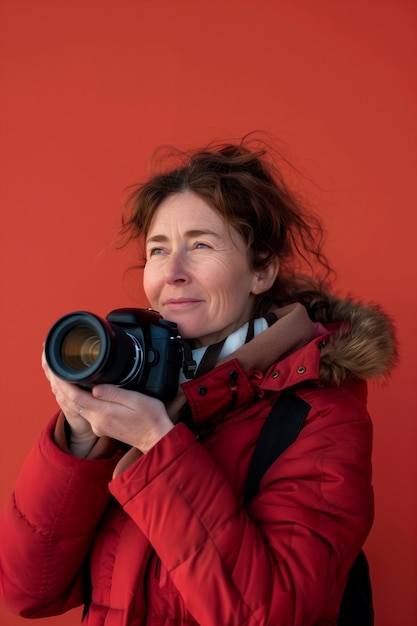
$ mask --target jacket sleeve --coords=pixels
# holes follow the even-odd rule
[[[56,422],[56,417],[47,427],[25,462],[13,494],[0,516],[0,597],[10,609],[26,617],[37,617],[55,615],[82,604],[82,578],[83,566],[97,524],[109,499],[108,486],[117,458],[94,460],[79,459],[65,453],[54,443],[53,434]]]
[[[112,481],[110,489],[152,544],[171,576],[188,609],[201,626],[224,623],[230,626],[271,624],[275,626],[312,624],[327,615],[330,624],[337,612],[348,570],[368,534],[373,518],[373,499],[371,483],[371,422],[362,404],[347,393],[329,390],[321,393],[326,395],[326,405],[314,408],[314,395],[305,398],[313,405],[305,425],[296,442],[272,465],[263,478],[260,491],[246,512],[220,465],[183,424],[178,425],[146,455]]]

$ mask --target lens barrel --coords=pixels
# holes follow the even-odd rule
[[[143,367],[143,350],[134,337],[118,326],[89,312],[79,311],[65,316],[58,320],[51,329],[47,337],[45,345],[45,353],[47,362],[52,371],[60,378],[86,387],[101,383],[123,384],[127,383],[132,379],[139,380]]]

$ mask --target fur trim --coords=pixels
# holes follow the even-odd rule
[[[394,322],[382,309],[379,305],[362,303],[349,298],[341,299],[330,294],[323,294],[319,302],[310,302],[309,310],[315,320],[327,324],[337,322],[345,322],[321,349],[320,376],[324,384],[335,384],[339,385],[348,378],[368,379],[377,378],[387,379],[398,360],[398,347]]]

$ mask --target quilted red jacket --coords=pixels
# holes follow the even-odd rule
[[[333,626],[348,571],[369,532],[373,518],[371,467],[372,425],[366,409],[366,377],[380,374],[392,365],[396,352],[390,321],[375,308],[332,300],[333,318],[350,322],[320,335],[299,304],[281,313],[276,323],[207,374],[182,385],[192,413],[192,426],[180,423],[152,449],[140,458],[134,450],[126,455],[117,442],[100,441],[91,458],[81,459],[69,455],[60,441],[63,417],[51,420],[24,465],[13,496],[0,517],[0,596],[10,609],[28,617],[57,615],[88,600],[89,609],[84,623],[90,626],[165,626],[198,624],[202,626]],[[244,485],[253,450],[265,418],[278,393],[291,387],[312,406],[299,437],[265,473],[259,492],[246,511],[243,505]]]

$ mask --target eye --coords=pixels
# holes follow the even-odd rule
[[[153,247],[149,249],[147,253],[147,258],[149,258],[153,256],[158,256],[164,253],[164,249],[160,247]]]
[[[211,246],[209,244],[201,242],[197,242],[194,244],[194,248],[197,249],[202,249],[211,248]]]

